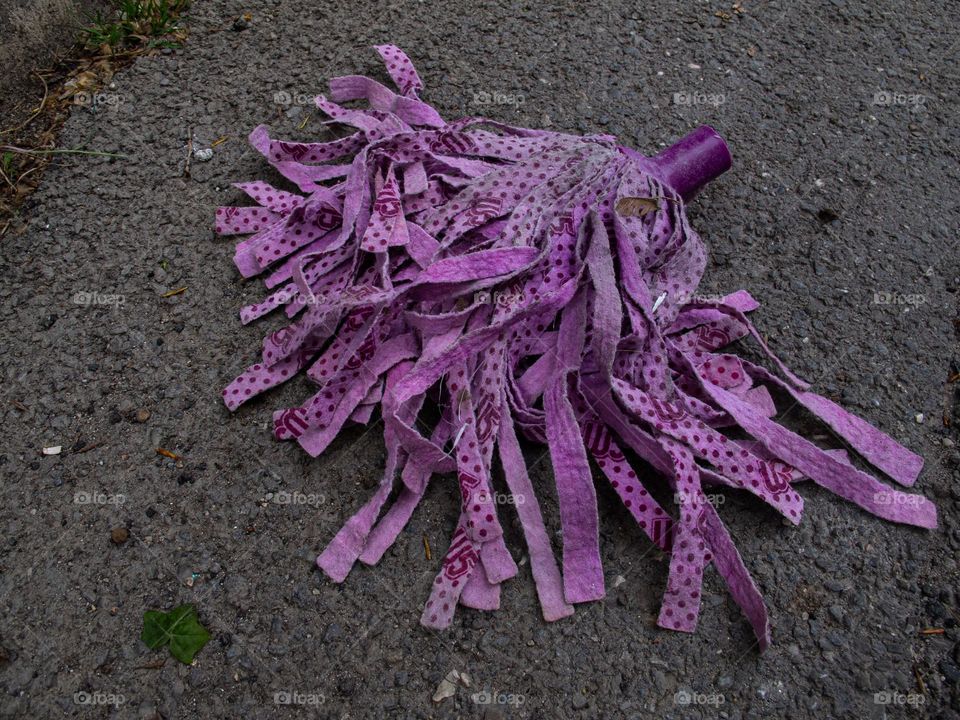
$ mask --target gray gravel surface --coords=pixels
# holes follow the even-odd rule
[[[940,3],[856,2],[730,2],[586,3],[334,3],[198,0],[190,18],[191,36],[184,49],[141,59],[115,77],[114,100],[73,112],[61,145],[126,154],[126,159],[75,156],[58,158],[31,202],[29,228],[0,246],[0,474],[0,647],[0,715],[6,717],[241,718],[769,718],[960,717],[957,613],[960,488],[957,385],[945,381],[958,370],[958,33],[953,9]],[[541,620],[527,563],[507,586],[499,613],[460,610],[450,631],[437,635],[418,626],[419,612],[457,517],[455,483],[435,482],[410,526],[377,568],[358,568],[339,588],[314,570],[312,559],[376,484],[385,452],[379,432],[351,431],[316,461],[268,432],[271,411],[303,398],[306,384],[285,388],[231,416],[220,403],[219,390],[251,361],[272,320],[242,328],[236,310],[261,296],[259,283],[241,281],[231,264],[232,242],[211,235],[214,208],[242,199],[228,183],[270,176],[244,137],[260,121],[289,137],[317,138],[322,131],[308,99],[333,75],[381,73],[372,44],[390,41],[408,50],[428,86],[424,96],[448,118],[480,112],[512,123],[580,132],[611,131],[641,151],[653,152],[703,122],[715,124],[732,146],[736,166],[698,199],[691,215],[712,251],[703,292],[749,288],[762,303],[755,320],[788,365],[928,459],[917,489],[937,502],[942,528],[931,533],[888,524],[821,490],[804,488],[808,514],[800,528],[788,527],[759,503],[730,494],[720,511],[769,604],[775,645],[760,657],[748,626],[711,570],[697,634],[663,632],[654,625],[667,567],[606,488],[599,490],[605,567],[611,588],[608,597],[553,625]],[[143,610],[192,601],[215,636],[190,668],[159,658],[139,641]],[[430,696],[453,669],[469,673],[472,686],[435,705]],[[533,469],[554,529],[557,524],[549,461]],[[230,136],[183,177],[189,133],[198,148]],[[505,513],[509,544],[521,559],[525,549],[516,523]],[[277,504],[267,498],[297,490],[313,504]],[[480,92],[513,97],[514,102],[477,106]],[[128,527],[129,541],[114,546],[109,533]],[[472,696],[487,690],[502,702],[477,703]],[[178,462],[155,455],[160,446],[182,457]],[[423,535],[435,550],[432,563],[424,558]]]

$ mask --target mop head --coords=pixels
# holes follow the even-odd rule
[[[312,457],[321,454],[348,423],[368,424],[379,409],[387,452],[386,469],[372,498],[343,526],[316,561],[332,580],[341,583],[358,560],[374,565],[397,538],[435,475],[456,473],[462,503],[458,522],[420,620],[433,629],[450,625],[457,605],[489,610],[499,607],[501,584],[518,572],[503,535],[492,475],[499,463],[521,523],[543,616],[549,622],[572,614],[574,604],[605,597],[592,460],[642,530],[671,559],[658,625],[691,633],[697,625],[704,569],[712,563],[751,624],[762,649],[769,644],[769,622],[762,598],[707,493],[725,487],[749,492],[794,524],[804,509],[796,484],[807,479],[887,520],[935,528],[936,508],[922,497],[900,493],[853,466],[843,450],[823,450],[777,422],[773,394],[810,411],[869,463],[905,487],[916,481],[923,459],[829,400],[813,393],[773,355],[746,316],[758,303],[744,290],[713,300],[695,295],[706,264],[704,244],[688,223],[681,194],[659,177],[654,164],[605,135],[581,136],[519,128],[472,116],[448,123],[418,96],[423,84],[407,56],[393,45],[377,47],[397,92],[367,77],[338,77],[315,103],[336,124],[355,131],[331,142],[305,143],[272,139],[264,126],[253,131],[250,142],[300,193],[285,191],[261,182],[237,184],[257,205],[217,210],[217,233],[247,235],[236,247],[235,263],[245,278],[263,274],[271,295],[240,312],[244,324],[280,309],[292,323],[265,337],[261,357],[222,392],[230,410],[303,371],[319,388],[304,404],[274,413],[275,437],[297,441]],[[552,462],[562,530],[562,561],[557,563],[517,436],[546,445]],[[759,344],[774,373],[724,350],[749,335]],[[647,489],[658,482],[672,502],[665,508]],[[370,109],[350,109],[337,103],[365,100]]]

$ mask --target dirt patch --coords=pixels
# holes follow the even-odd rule
[[[7,29],[4,42],[0,47],[0,66],[5,70],[0,76],[0,117],[4,118],[0,132],[0,145],[31,149],[52,147],[58,132],[69,113],[69,105],[57,101],[57,88],[63,84],[72,69],[65,59],[80,52],[80,28],[89,14],[106,9],[109,3],[101,0],[0,0],[0,27]],[[0,237],[11,227],[17,210],[39,182],[44,164],[39,156],[29,157],[7,150],[0,154]]]
[[[0,62],[9,72],[0,79],[0,194],[0,239],[9,232],[23,230],[22,211],[26,200],[38,186],[45,168],[56,154],[91,154],[83,149],[58,147],[57,137],[72,109],[78,106],[95,107],[111,99],[101,91],[108,86],[116,70],[132,62],[135,57],[175,45],[186,36],[178,23],[179,11],[189,4],[184,0],[146,0],[133,9],[125,8],[122,18],[111,0],[31,0],[25,5],[14,5],[8,0],[0,0],[0,26],[12,28],[11,40],[0,51]]]
[[[42,95],[43,84],[36,74],[38,70],[51,67],[74,47],[79,37],[79,30],[86,14],[106,9],[109,3],[104,0],[0,0],[0,26],[6,28],[4,43],[0,47],[0,66],[5,70],[0,76],[0,115],[7,119],[6,126],[16,125],[27,117]]]

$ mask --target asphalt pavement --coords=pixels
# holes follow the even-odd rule
[[[140,59],[116,75],[97,101],[73,110],[60,144],[124,156],[59,156],[29,203],[27,228],[0,245],[0,528],[0,717],[169,718],[833,718],[960,717],[960,633],[957,624],[960,477],[958,388],[960,259],[957,156],[960,31],[947,3],[854,1],[593,3],[303,2],[196,0],[185,47]],[[728,492],[719,511],[765,597],[773,625],[773,646],[760,656],[752,632],[714,572],[706,574],[700,628],[690,636],[654,625],[668,567],[607,487],[598,489],[608,596],[551,625],[541,619],[518,522],[504,512],[508,543],[521,567],[494,614],[461,609],[446,633],[420,627],[420,611],[458,515],[456,483],[436,481],[397,544],[376,568],[359,568],[339,587],[317,572],[312,560],[377,484],[385,455],[381,433],[351,430],[318,460],[271,437],[271,412],[305,397],[305,382],[269,394],[232,415],[222,406],[219,390],[252,361],[272,319],[242,327],[236,311],[263,295],[259,283],[242,281],[232,264],[233,243],[212,235],[214,209],[242,200],[232,182],[270,177],[267,165],[244,139],[262,121],[281,136],[313,140],[324,133],[310,99],[338,74],[383,75],[373,44],[394,43],[410,54],[427,86],[422,95],[448,119],[478,113],[513,124],[583,133],[605,132],[650,155],[703,122],[717,127],[732,149],[735,165],[690,205],[691,220],[710,248],[703,293],[748,289],[762,304],[753,319],[785,363],[829,395],[926,458],[916,490],[937,502],[942,527],[931,532],[886,523],[824,491],[803,486],[807,517],[795,528],[752,499]],[[146,648],[139,640],[143,611],[193,603],[214,637],[189,668]],[[532,469],[552,533],[559,527],[549,460]],[[467,675],[443,701],[431,698],[453,670]],[[208,160],[184,164],[189,151],[223,139]],[[797,412],[792,419],[825,444],[831,438]],[[110,530],[127,527],[130,539],[115,544]]]

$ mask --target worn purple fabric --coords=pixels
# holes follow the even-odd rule
[[[337,78],[316,105],[338,125],[352,130],[340,139],[316,144],[275,140],[260,126],[251,135],[251,143],[299,192],[282,191],[261,181],[236,185],[258,204],[217,210],[216,232],[248,235],[236,247],[235,263],[244,277],[264,275],[270,296],[240,311],[244,324],[279,309],[293,322],[265,337],[261,357],[222,392],[229,410],[304,371],[318,391],[301,405],[274,413],[275,437],[295,440],[313,456],[321,454],[347,423],[369,423],[380,410],[389,457],[379,486],[316,560],[334,581],[342,582],[357,561],[376,564],[406,525],[433,476],[456,472],[462,501],[460,517],[421,618],[424,626],[449,626],[457,604],[487,610],[499,607],[501,584],[519,571],[504,541],[499,504],[491,482],[497,457],[525,534],[533,576],[546,621],[571,615],[574,604],[605,596],[593,466],[605,477],[646,536],[671,558],[659,625],[692,633],[699,615],[703,572],[712,563],[749,620],[763,649],[770,641],[765,603],[706,492],[715,485],[749,492],[792,523],[800,522],[804,503],[794,485],[806,478],[886,519],[927,528],[936,527],[936,508],[926,499],[894,490],[850,463],[845,452],[823,450],[773,420],[778,411],[769,389],[816,415],[863,458],[902,486],[913,484],[923,460],[827,399],[814,394],[771,353],[745,315],[758,305],[744,290],[718,300],[695,296],[706,262],[703,242],[689,226],[681,197],[658,177],[656,166],[603,134],[585,137],[511,127],[475,116],[448,122],[417,96],[424,86],[406,54],[390,45],[377,47],[397,90],[365,77]],[[564,543],[558,564],[521,451],[517,433],[547,446],[554,471]],[[724,351],[732,342],[751,336],[759,343],[777,374]],[[655,210],[628,216],[621,211],[623,198],[652,198]],[[668,485],[676,508],[661,506],[646,487]],[[426,403],[439,402],[441,419],[428,426]],[[368,110],[344,107],[347,101],[366,101]],[[646,462],[638,467],[625,451]]]

